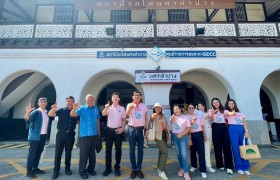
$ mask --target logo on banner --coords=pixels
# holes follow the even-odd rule
[[[156,46],[148,53],[151,58],[156,62],[158,62],[164,55],[165,57],[165,53]]]

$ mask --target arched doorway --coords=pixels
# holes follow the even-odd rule
[[[196,86],[191,83],[184,82],[180,84],[174,84],[171,89],[170,94],[170,98],[169,96],[171,110],[172,112],[172,109],[173,105],[178,104],[186,105],[187,104],[192,102],[193,103],[198,104],[196,103],[201,103],[206,104],[206,99],[204,94],[203,96],[203,92]]]
[[[280,90],[280,86],[279,82],[280,76],[280,71],[275,71],[267,76],[264,80],[261,87],[260,92],[260,100],[262,108],[263,118],[266,122],[267,120],[270,137],[272,141],[280,141]]]
[[[35,71],[22,71],[13,74],[6,78],[0,85],[0,110],[0,140],[26,140],[28,132],[27,131],[24,118],[26,105],[30,102],[33,107],[37,108],[37,102],[39,98],[44,96],[48,98],[49,104],[47,108],[50,109],[51,104],[55,103],[56,95],[56,91],[54,86],[51,80],[45,75],[39,72]]]

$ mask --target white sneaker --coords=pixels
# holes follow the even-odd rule
[[[207,179],[207,174],[205,173],[201,173],[201,175],[203,179]]]
[[[241,170],[236,171],[239,173],[237,174],[244,175],[244,172]]]
[[[159,177],[165,180],[168,180],[168,178],[165,173],[166,172],[161,172],[159,175]]]
[[[231,169],[227,169],[227,173],[231,175],[233,174],[233,171]]]
[[[244,171],[245,175],[250,176],[252,174],[248,171]]]
[[[207,167],[207,171],[212,173],[216,172],[216,170],[210,167]]]
[[[158,176],[161,172],[158,168],[157,170]]]
[[[224,171],[224,168],[219,168],[220,171]]]
[[[197,168],[191,167],[190,170],[191,172],[195,172]]]

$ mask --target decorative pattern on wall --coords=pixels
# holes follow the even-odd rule
[[[72,38],[73,25],[37,25],[36,28],[36,32],[35,37],[38,38]]]
[[[0,38],[6,39],[7,38],[32,38],[33,34],[34,25],[1,25],[0,28]]]
[[[239,24],[239,26],[240,36],[244,36],[248,37],[257,36],[263,37],[263,36],[267,37],[278,36],[277,29],[277,28],[276,24],[272,23],[261,23],[247,24],[243,23],[245,24]]]
[[[236,33],[234,24],[197,24],[197,28],[205,28],[205,32],[204,36],[232,36],[236,36]]]
[[[78,38],[111,38],[114,36],[108,36],[106,32],[106,28],[111,28],[114,26],[112,25],[77,25],[76,28],[76,33],[75,37]]]
[[[116,28],[116,37],[119,38],[130,38],[143,37],[145,38],[154,37],[154,31],[153,24],[138,24],[136,25],[117,25]]]
[[[158,24],[157,27],[157,35],[160,37],[184,37],[195,36],[195,33],[194,24]]]

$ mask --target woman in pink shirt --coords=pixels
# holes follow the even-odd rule
[[[244,175],[244,174],[249,175],[251,175],[249,171],[250,165],[249,161],[241,158],[240,153],[239,146],[243,145],[243,142],[244,138],[249,138],[250,136],[248,129],[247,123],[246,123],[244,114],[241,113],[238,108],[236,102],[232,99],[228,99],[225,105],[225,115],[228,121],[229,127],[229,135],[232,147],[233,154],[234,158],[235,168],[239,174]]]
[[[190,180],[190,177],[188,171],[189,171],[189,167],[187,154],[188,154],[187,149],[188,135],[187,135],[191,130],[191,125],[190,121],[187,117],[187,116],[182,114],[182,108],[181,108],[177,105],[176,104],[173,108],[174,113],[171,117],[170,119],[172,127],[172,138],[174,142],[175,147],[179,163],[181,170],[178,172],[178,176],[184,176],[185,180]]]
[[[215,158],[216,162],[216,166],[220,171],[224,171],[226,167],[227,169],[227,173],[232,175],[233,173],[232,169],[233,169],[232,153],[230,143],[227,124],[226,124],[224,112],[224,108],[219,99],[214,97],[211,101],[212,108],[210,109],[208,113],[210,117],[210,119],[212,123],[212,137],[214,148]]]
[[[205,150],[204,141],[207,139],[204,128],[204,119],[199,116],[195,114],[195,105],[191,103],[188,106],[188,112],[187,116],[192,125],[191,129],[191,133],[192,145],[190,148],[191,152],[191,166],[190,171],[193,172],[197,169],[197,160],[196,153],[198,153],[199,157],[199,162],[200,170],[202,178],[206,179],[207,178],[205,160]]]

